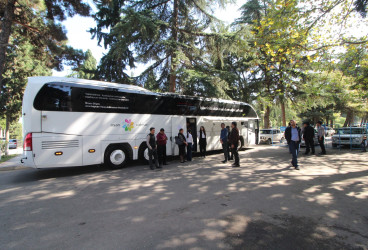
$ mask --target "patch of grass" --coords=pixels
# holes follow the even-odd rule
[[[0,163],[7,161],[17,156],[18,155],[9,155],[5,156],[5,155],[1,157]]]

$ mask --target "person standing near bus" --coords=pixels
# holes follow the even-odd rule
[[[304,122],[303,124],[304,128],[303,133],[302,131],[304,142],[305,140],[306,150],[305,155],[308,155],[311,148],[312,154],[315,154],[314,140],[315,134],[314,128],[312,126],[311,127],[309,122]]]
[[[285,133],[285,137],[289,146],[289,151],[292,155],[292,159],[291,163],[293,167],[297,170],[299,170],[297,157],[299,152],[299,148],[301,139],[301,129],[297,126],[295,121],[293,120],[290,121],[291,126],[286,128]]]
[[[162,167],[162,165],[167,165],[166,158],[166,146],[168,138],[167,137],[165,133],[163,128],[161,128],[159,133],[158,133],[156,137],[157,141],[157,148],[158,154],[159,166]]]
[[[204,126],[202,126],[200,127],[199,136],[199,144],[201,157],[206,157],[206,147],[207,143],[206,138],[206,132]]]
[[[187,141],[187,161],[192,161],[192,152],[193,138],[191,133],[191,129],[188,129],[187,132],[186,143]]]
[[[322,121],[318,121],[317,124],[318,140],[321,150],[320,155],[325,155],[326,153],[325,144],[324,146],[325,131],[324,127],[322,125]]]
[[[228,160],[228,142],[228,131],[225,127],[225,124],[223,123],[221,123],[221,128],[220,141],[222,145],[223,150],[225,159],[221,162],[226,163]]]
[[[230,127],[231,126],[226,126],[226,127],[228,134],[228,139],[227,143],[228,147],[227,153],[228,151],[228,158],[229,162],[231,160],[233,160],[233,154],[231,148],[231,144],[229,142],[229,136],[231,132]]]
[[[155,135],[155,128],[151,127],[150,129],[150,133],[147,135],[146,142],[148,148],[149,160],[150,169],[153,170],[154,170],[153,159],[154,157],[155,164],[157,168],[161,168],[160,167],[158,163],[157,146]]]
[[[236,122],[232,122],[231,126],[232,128],[231,132],[229,136],[229,142],[231,146],[232,152],[235,158],[235,163],[231,166],[236,167],[240,167],[240,161],[238,151],[239,133],[239,131],[237,127],[237,123]]]
[[[184,130],[182,129],[180,129],[178,135],[178,140],[181,142],[178,144],[179,150],[180,162],[183,163],[184,163],[185,153],[185,149],[187,145],[187,144],[184,134],[183,135]]]

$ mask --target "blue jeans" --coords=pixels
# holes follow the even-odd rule
[[[187,160],[190,161],[192,160],[192,143],[188,143],[187,148]]]
[[[291,141],[290,140],[289,147],[289,151],[291,152],[292,156],[292,164],[294,167],[298,167],[298,162],[297,158],[299,151],[299,142]]]

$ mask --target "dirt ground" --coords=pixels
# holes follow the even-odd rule
[[[228,164],[221,163],[223,154],[214,154],[204,158],[194,158],[193,162],[182,164],[174,161],[162,170],[151,171],[147,166],[134,164],[124,169],[112,171],[97,166],[61,169],[0,171],[0,249],[216,249],[368,249],[368,154],[357,151],[329,149],[327,156],[306,156],[300,154],[300,171],[290,168],[291,156],[285,147],[269,146],[258,146],[252,149],[240,152],[241,168],[233,168]]]

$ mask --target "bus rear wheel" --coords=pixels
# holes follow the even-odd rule
[[[106,166],[112,169],[118,169],[123,168],[126,164],[128,160],[128,156],[126,152],[123,148],[117,147],[110,147],[106,149],[105,153],[104,162],[105,166]]]

